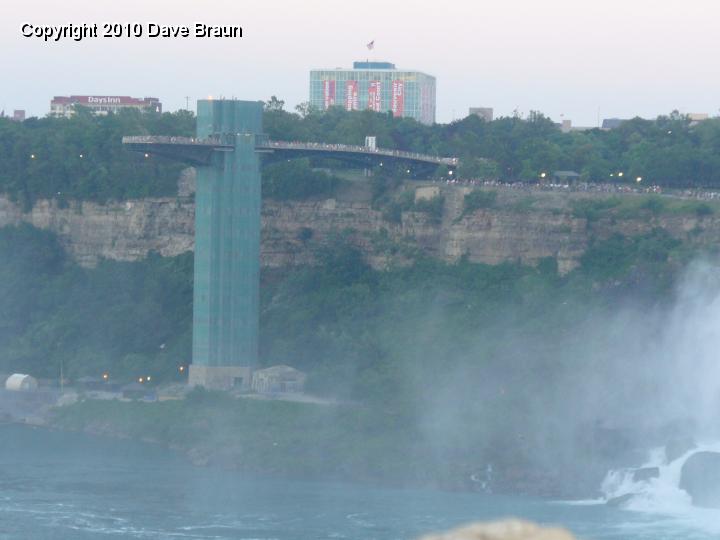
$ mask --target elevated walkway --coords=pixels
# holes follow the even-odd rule
[[[456,157],[441,157],[397,150],[350,145],[307,142],[272,141],[264,137],[246,134],[249,137],[256,137],[255,147],[257,152],[267,155],[266,161],[276,161],[295,158],[312,157],[336,159],[364,166],[389,165],[396,164],[414,170],[430,170],[439,166],[446,166],[452,169],[458,167],[459,161]],[[186,162],[197,165],[209,165],[214,152],[234,152],[234,146],[229,140],[225,141],[222,136],[201,139],[186,137],[154,136],[125,136],[121,141],[131,149],[140,152],[160,155],[174,159],[181,159]]]

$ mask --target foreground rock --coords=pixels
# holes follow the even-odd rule
[[[443,533],[424,536],[418,540],[574,540],[574,536],[564,529],[551,527],[547,528],[522,520],[511,519],[501,521],[472,524]]]
[[[682,467],[679,487],[687,492],[691,496],[693,505],[708,508],[720,508],[720,453],[704,451],[691,455]]]

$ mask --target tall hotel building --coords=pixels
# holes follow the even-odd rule
[[[425,124],[435,123],[436,83],[435,77],[416,71],[399,70],[390,62],[367,62],[354,62],[353,69],[319,69],[310,71],[310,106],[320,110],[325,110],[333,106],[340,106],[348,110],[356,110],[367,109],[379,112],[392,112],[395,117],[413,118]]]

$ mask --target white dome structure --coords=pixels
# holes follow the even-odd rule
[[[30,375],[17,373],[12,375],[6,380],[5,387],[7,390],[16,391],[25,391],[37,389],[38,385],[37,380]]]

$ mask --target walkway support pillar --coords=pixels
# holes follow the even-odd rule
[[[261,179],[259,156],[256,151],[256,140],[262,136],[262,103],[231,100],[200,100],[197,112],[197,139],[217,139],[233,149],[213,152],[209,165],[198,165],[196,196],[193,312],[193,338],[192,361],[189,372],[189,384],[215,389],[249,389],[252,371],[258,358]]]

